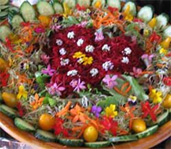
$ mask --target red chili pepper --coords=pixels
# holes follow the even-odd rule
[[[163,79],[163,83],[168,86],[171,86],[171,77],[164,77]]]
[[[160,42],[161,38],[156,32],[153,32],[150,37],[150,41],[152,42],[156,41],[157,43]]]

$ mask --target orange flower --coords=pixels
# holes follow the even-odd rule
[[[45,97],[39,98],[39,96],[36,92],[35,96],[35,100],[29,104],[32,106],[33,110],[35,110],[42,105],[44,98]]]

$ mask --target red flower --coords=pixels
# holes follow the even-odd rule
[[[24,110],[20,102],[18,102],[17,107],[19,114],[21,117],[24,115]]]
[[[53,127],[55,135],[58,135],[63,134],[63,136],[68,137],[69,135],[68,129],[64,128],[63,125],[64,121],[60,118],[56,118],[56,122],[54,127]]]
[[[1,73],[0,74],[0,87],[4,87],[7,86],[7,83],[10,75],[8,73],[4,72],[3,72]]]
[[[163,79],[163,83],[168,86],[171,86],[171,77],[164,77]]]
[[[111,132],[113,136],[116,136],[117,134],[118,123],[115,121],[114,121],[112,117],[108,117],[104,116],[100,123],[103,124],[101,125],[105,127],[102,129],[102,133],[105,133],[103,132],[107,131]]]
[[[112,13],[116,12],[117,10],[118,12],[118,8],[113,8],[115,7],[108,6],[108,10]]]
[[[78,3],[76,6],[77,10],[84,10],[87,9],[83,6],[80,6]]]
[[[151,35],[149,40],[152,42],[154,42],[154,41],[158,43],[160,42],[161,38],[156,32],[153,32]]]
[[[151,107],[149,101],[144,102],[146,103],[141,103],[142,110],[143,114],[142,113],[142,118],[145,118],[149,115],[153,121],[154,121],[158,120],[156,118],[156,114],[158,107],[159,109],[159,104],[155,105],[156,106]]]

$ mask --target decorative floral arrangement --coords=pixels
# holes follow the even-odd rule
[[[171,36],[163,34],[166,27],[158,28],[156,18],[153,18],[147,22],[131,13],[133,9],[129,5],[122,11],[109,5],[104,8],[101,1],[96,1],[92,7],[87,7],[77,4],[74,9],[70,8],[64,1],[63,6],[63,12],[54,14],[46,15],[40,14],[37,19],[30,21],[22,22],[12,30],[0,45],[0,91],[3,104],[0,105],[0,111],[15,119],[14,120],[15,125],[21,129],[34,132],[36,137],[45,141],[57,141],[64,145],[73,146],[104,147],[116,142],[134,141],[140,138],[145,137],[155,132],[163,123],[167,122],[171,106],[171,71]]]

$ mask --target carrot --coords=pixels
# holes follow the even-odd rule
[[[56,116],[61,117],[61,116],[66,114],[68,111],[72,103],[70,100],[65,107],[60,111],[57,113],[56,112]]]
[[[127,93],[131,90],[132,86],[130,85],[129,85],[125,92]]]
[[[129,82],[127,82],[123,84],[121,88],[122,93],[123,92],[125,87],[127,87],[129,84]]]
[[[118,93],[124,96],[127,96],[125,94],[116,87],[114,87],[114,90]]]

